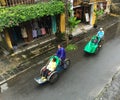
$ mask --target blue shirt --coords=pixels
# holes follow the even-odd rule
[[[97,36],[101,38],[103,38],[104,34],[104,31],[98,31]]]
[[[62,47],[58,49],[56,55],[57,56],[62,60],[65,60],[66,56],[66,53],[64,48]]]

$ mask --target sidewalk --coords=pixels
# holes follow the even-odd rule
[[[94,27],[92,25],[88,25],[80,23],[73,31],[72,34],[74,36],[84,33],[85,33],[89,30],[90,30]]]
[[[30,45],[25,45],[27,46],[23,48],[23,47],[18,48],[16,52],[15,50],[14,54],[13,52],[12,55],[6,56],[1,57],[0,60],[0,82],[2,83],[7,80],[9,80],[9,78],[16,76],[16,74],[20,73],[21,71],[25,70],[31,66],[33,62],[34,61],[30,61],[35,58],[36,58],[40,55],[44,55],[41,53],[46,53],[46,52],[54,49],[55,48],[55,44],[53,42],[55,41],[56,37],[54,36],[49,36],[46,41],[46,38],[43,39],[45,39],[44,42],[41,42],[41,40],[38,40],[34,41],[36,43],[33,43],[33,41],[32,42]],[[48,48],[49,46],[49,50]]]
[[[42,49],[44,52],[41,54],[41,50],[40,49],[42,46],[36,46],[38,51],[39,52],[32,50],[32,53],[30,49],[26,49],[26,53],[25,51],[23,55],[22,53],[22,55],[18,53],[17,55],[17,53],[13,55],[9,57],[2,58],[0,61],[0,73],[1,71],[0,78],[0,84],[2,84],[7,81],[21,73],[31,68],[32,67],[38,66],[39,65],[45,62],[49,57],[50,56],[54,54],[57,48],[55,47],[57,47],[55,42],[49,45],[48,43],[50,42],[47,42],[47,46],[43,49]],[[95,29],[91,27],[90,29],[89,27],[87,31],[86,29],[86,32],[77,33],[80,31],[78,31],[79,29],[73,32],[74,36],[72,40],[70,41],[73,43],[77,43],[75,42],[80,43],[78,42],[82,43],[82,41],[88,41],[92,35],[96,34],[97,30],[98,29]],[[107,26],[111,26],[109,25],[117,23],[118,19],[116,17],[112,17],[106,16],[108,17],[103,18],[101,22],[99,23],[98,28],[101,27],[102,27],[106,30],[104,31],[109,31],[106,29],[110,27]],[[47,51],[45,51],[49,47],[50,45],[51,49]],[[106,34],[107,39],[109,40],[108,34]],[[69,58],[69,54],[68,52],[68,56]],[[29,59],[30,54],[31,56]],[[28,53],[29,55],[29,56],[27,55]],[[11,57],[11,59],[9,58]]]

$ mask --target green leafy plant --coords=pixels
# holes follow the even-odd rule
[[[77,19],[74,15],[73,17],[73,12],[74,12],[72,8],[71,10],[72,4],[70,3],[68,3],[68,9],[70,17],[69,15],[68,20],[68,25],[70,29],[70,34],[74,28],[81,22],[81,20],[77,20]]]
[[[0,7],[0,32],[7,27],[12,27],[18,25],[23,22],[28,21],[32,19],[39,18],[45,16],[51,15],[51,16],[59,14],[63,12],[64,12],[64,3],[61,1],[51,0],[53,1],[45,2],[41,2],[36,4],[26,5],[19,5],[12,7]]]
[[[104,14],[104,10],[102,9],[98,10],[94,10],[94,11],[96,17],[95,24],[97,24],[99,16],[103,15]]]
[[[73,28],[71,29],[75,28],[76,24],[77,26],[81,21],[76,19],[76,17],[72,16],[71,18],[70,16],[68,20],[70,28]]]
[[[73,9],[71,9],[72,4],[69,2],[65,2],[66,8],[65,6],[66,10],[65,8],[66,16],[66,33],[65,34],[66,42],[67,46],[69,43],[69,39],[70,41],[73,37],[72,32],[75,27],[76,26],[82,21],[75,19],[77,18],[73,16]]]
[[[82,20],[77,20],[76,17],[72,16],[70,18],[69,16],[68,23],[69,21],[70,34],[71,34],[73,30],[81,21]]]
[[[77,49],[78,48],[77,45],[73,44],[68,44],[66,48],[66,51],[73,51]]]

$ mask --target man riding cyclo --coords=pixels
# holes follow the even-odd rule
[[[98,31],[96,36],[99,38],[100,38],[100,39],[99,43],[103,44],[100,42],[102,42],[104,37],[104,33],[103,28],[100,28],[99,31]],[[101,45],[100,46],[101,48]]]
[[[56,56],[59,57],[60,61],[61,59],[61,65],[65,64],[64,63],[65,58],[66,60],[66,52],[64,48],[63,48],[61,44],[58,44],[58,49],[56,53]]]
[[[103,28],[100,28],[95,37],[94,35],[92,38],[92,42],[96,44],[99,42],[101,42],[103,40],[104,34]]]
[[[50,72],[55,71],[56,67],[57,67],[56,64],[56,58],[55,57],[49,62],[48,66],[45,66],[42,70],[42,77],[43,75],[42,79],[45,80],[46,80],[47,77]],[[61,44],[58,44],[58,49],[55,55],[60,59],[61,63],[62,66],[64,63],[65,58],[66,60],[66,52],[64,48],[63,48]]]
[[[103,27],[102,29],[101,27],[97,33],[97,36],[101,39],[103,39],[104,35]]]

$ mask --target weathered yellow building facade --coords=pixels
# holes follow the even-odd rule
[[[74,12],[74,16],[75,16],[79,19],[84,23],[86,23],[86,22],[91,25],[94,25],[96,18],[96,14],[95,16],[94,10],[101,9],[103,9],[105,13],[109,13],[111,0],[71,0],[71,2],[73,6],[72,9],[73,7]]]
[[[93,5],[93,7],[92,11],[93,11],[91,15],[92,17],[91,21],[91,25],[94,25],[95,24],[96,16],[94,12],[94,10],[100,9],[97,7],[99,6],[103,7],[102,6],[104,7],[102,8],[104,11],[104,13],[109,13],[110,12],[110,8],[111,0],[90,0],[90,3],[94,4]]]
[[[95,10],[100,8],[104,9],[105,12],[109,13],[110,6],[111,2],[110,0],[71,0],[72,6],[73,11],[74,9],[74,13],[73,15],[77,17],[77,19],[81,20],[81,24],[82,23],[93,25],[95,24],[96,17],[94,11]],[[61,33],[64,33],[66,29],[65,26],[65,21],[66,23],[65,19],[65,15],[64,13],[60,15],[60,21],[59,25],[60,24],[59,26]],[[13,48],[10,38],[9,34],[6,32],[5,33],[6,41],[8,45],[9,48],[12,49],[13,49]],[[4,4],[4,0],[1,0],[2,4]]]

